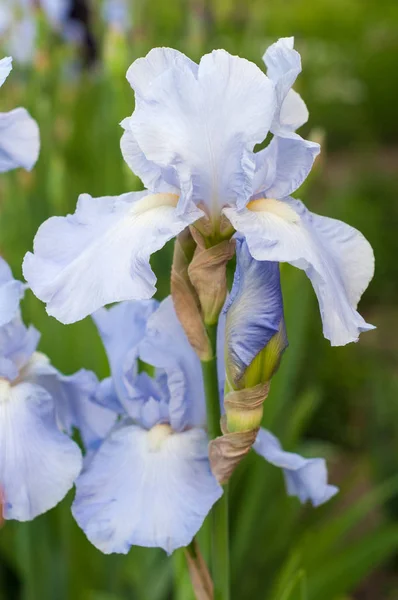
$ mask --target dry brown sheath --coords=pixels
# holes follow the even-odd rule
[[[182,244],[177,237],[174,248],[174,253],[171,277],[171,292],[176,313],[182,325],[190,343],[201,360],[205,360],[211,357],[211,348],[201,314],[199,300],[198,296],[188,276],[188,271],[189,261],[184,252]]]
[[[225,240],[213,246],[206,248],[202,236],[192,228],[193,235],[198,244],[194,254],[193,258],[188,267],[188,275],[197,293],[205,321],[210,324],[215,323],[224,304],[227,293],[226,265],[233,256],[235,251],[235,240]]]
[[[214,596],[213,588],[213,584],[207,565],[200,551],[198,543],[194,540],[185,550],[185,554],[187,561],[190,576],[196,600],[213,600]]]

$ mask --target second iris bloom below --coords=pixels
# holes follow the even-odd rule
[[[96,312],[94,318],[106,349],[112,375],[101,383],[96,400],[103,406],[112,409],[119,419],[97,449],[89,450],[82,473],[76,482],[76,495],[72,510],[75,518],[93,544],[105,553],[118,552],[126,554],[132,545],[158,546],[170,553],[177,548],[188,545],[201,526],[206,516],[223,491],[211,471],[209,462],[204,393],[200,362],[190,345],[178,320],[170,296],[159,305],[155,301],[127,302]],[[261,429],[254,449],[269,462],[283,469],[289,494],[298,496],[302,502],[309,500],[316,506],[335,494],[337,489],[327,484],[327,473],[324,459],[308,459],[283,451],[278,441],[270,432]],[[220,363],[220,379],[225,367]]]

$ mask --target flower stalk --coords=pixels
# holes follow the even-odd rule
[[[210,514],[212,537],[211,566],[214,588],[214,600],[229,600],[229,543],[228,520],[228,489],[225,485],[223,495],[213,507]],[[220,419],[221,415],[217,367],[217,323],[205,327],[212,347],[212,358],[201,362],[204,384],[207,410],[208,432],[211,441],[221,435]]]

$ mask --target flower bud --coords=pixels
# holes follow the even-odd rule
[[[287,346],[287,340],[284,320],[282,319],[277,333],[271,338],[267,344],[255,357],[246,370],[240,382],[243,388],[251,388],[261,383],[269,382],[279,367],[282,355]]]
[[[256,260],[252,258],[244,239],[238,238],[236,242],[237,265],[232,289],[226,308],[225,336],[226,346],[226,378],[224,404],[225,412],[221,422],[223,435],[211,441],[209,445],[209,454],[212,472],[220,483],[226,483],[236,467],[250,450],[259,432],[263,414],[263,404],[268,394],[270,379],[277,369],[283,352],[287,345],[287,341],[283,316],[283,307],[278,263]]]
[[[261,384],[261,383],[250,388],[233,391],[226,394],[224,401],[224,405],[227,417],[227,426],[228,432],[233,433],[257,429],[261,423],[263,412],[263,404],[269,389],[269,384]]]
[[[237,264],[234,282],[226,310],[226,361],[227,393],[225,403],[228,431],[233,432],[259,427],[262,416],[262,404],[268,391],[269,382],[279,366],[280,360],[287,343],[283,314],[283,306],[278,263],[253,259],[244,240],[237,239]],[[248,391],[257,389],[264,394],[262,398],[256,398],[255,405],[248,401]],[[231,395],[241,393],[241,398],[231,404]]]

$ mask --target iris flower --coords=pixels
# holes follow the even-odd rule
[[[18,301],[23,293],[23,284],[13,280],[7,264],[0,258],[0,313],[3,317],[0,328],[0,485],[4,519],[30,520],[55,506],[66,494],[72,486],[82,467],[82,457],[79,446],[66,435],[76,426],[80,426],[88,444],[102,437],[106,432],[104,425],[108,412],[91,401],[97,387],[97,380],[93,373],[81,371],[71,376],[64,376],[52,366],[46,356],[36,351],[40,335],[33,327],[26,328],[21,319]],[[83,415],[90,410],[90,427],[84,427]]]
[[[76,496],[72,509],[73,514],[91,542],[105,553],[115,552],[127,553],[131,545],[158,546],[171,553],[175,548],[188,545],[214,503],[222,495],[222,489],[212,474],[208,460],[207,437],[203,427],[205,418],[203,386],[200,365],[178,321],[169,298],[155,313],[155,303],[126,302],[97,312],[94,318],[105,345],[110,362],[112,374],[111,379],[103,382],[98,398],[103,406],[110,407],[122,417],[94,454],[90,456],[85,469],[76,482]],[[138,373],[137,366],[138,357],[153,364],[153,378],[145,371]]]
[[[245,240],[252,257],[260,261],[288,262],[305,271],[311,281],[318,298],[325,336],[335,346],[358,340],[359,333],[371,328],[356,311],[357,303],[373,275],[374,261],[371,246],[360,233],[345,223],[310,213],[300,201],[289,197],[305,180],[319,151],[319,145],[305,140],[295,132],[308,118],[306,106],[292,86],[301,69],[300,55],[293,49],[293,38],[283,38],[270,47],[264,56],[268,77],[253,63],[219,49],[203,56],[198,65],[176,50],[158,47],[133,63],[126,74],[135,94],[135,109],[133,115],[123,121],[122,153],[128,165],[143,181],[146,191],[94,199],[86,194],[80,197],[74,215],[51,218],[41,226],[35,238],[33,254],[27,253],[24,264],[24,274],[35,294],[46,303],[48,313],[64,323],[77,321],[110,302],[132,299],[148,299],[154,295],[156,279],[149,263],[150,255],[185,228],[205,215],[217,233],[223,216]],[[255,145],[263,142],[271,131],[273,139],[262,151],[254,152]]]
[[[28,170],[32,168],[37,160],[40,146],[39,132],[37,124],[24,108],[17,108],[6,113],[0,113],[0,172],[4,172],[19,167],[23,167]],[[12,61],[11,57],[7,57],[0,60],[0,87],[2,86],[12,69]]]
[[[75,518],[91,542],[104,553],[127,553],[132,545],[161,547],[169,553],[190,543],[212,506],[221,497],[222,489],[211,472],[208,456],[208,441],[205,429],[205,404],[200,362],[190,345],[179,322],[170,297],[158,305],[153,301],[133,301],[121,303],[109,309],[100,309],[93,317],[104,342],[111,368],[111,377],[102,382],[96,400],[104,407],[111,408],[120,418],[95,452],[90,454],[83,471],[76,482],[76,495],[72,509]],[[288,484],[288,493],[296,495],[303,501],[310,500],[316,505],[328,500],[337,489],[327,484],[327,471],[323,459],[308,459],[283,451],[277,439],[269,432],[261,429],[256,442],[255,449],[271,463],[283,468]],[[143,360],[146,365],[145,369],[138,369]],[[221,330],[220,341],[225,336]]]
[[[14,279],[10,268],[4,259],[0,258],[0,327],[11,322],[17,313],[19,308],[19,304],[24,294],[26,287],[26,285],[21,282]]]

